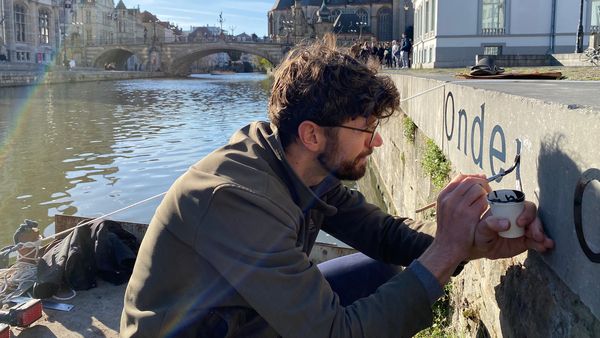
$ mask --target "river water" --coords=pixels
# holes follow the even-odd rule
[[[155,79],[112,82],[92,82],[33,87],[0,88],[0,246],[10,244],[15,230],[25,218],[38,221],[46,236],[53,233],[53,216],[57,213],[94,217],[105,214],[166,191],[175,179],[191,165],[215,148],[225,143],[233,132],[250,121],[265,120],[270,81],[264,74],[237,74],[233,75],[200,75],[186,79]],[[161,198],[118,214],[111,218],[135,222],[149,222]]]

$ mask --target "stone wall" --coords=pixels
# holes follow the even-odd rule
[[[25,86],[39,84],[47,84],[92,81],[101,81],[122,80],[143,78],[162,77],[164,73],[136,72],[113,71],[93,70],[55,71],[48,72],[33,70],[12,70],[0,68],[0,87]]]
[[[494,261],[484,260],[469,263],[463,272],[453,280],[452,299],[454,307],[453,326],[460,335],[483,337],[600,337],[600,289],[596,281],[600,279],[600,269],[594,255],[600,246],[600,174],[600,155],[594,135],[600,135],[600,114],[592,108],[579,108],[454,84],[446,84],[433,80],[400,75],[392,75],[403,98],[418,96],[402,103],[402,108],[418,127],[414,142],[403,135],[403,125],[399,116],[394,118],[380,128],[385,145],[373,153],[369,175],[359,182],[359,188],[371,198],[377,198],[391,212],[416,218],[434,218],[431,212],[415,213],[418,208],[435,200],[437,192],[423,172],[421,162],[425,140],[430,137],[451,161],[453,172],[481,172],[490,175],[510,166],[516,153],[521,152],[521,167],[500,183],[492,183],[493,188],[522,188],[528,198],[538,204],[546,230],[556,243],[556,248],[550,253],[542,255],[530,251],[514,258]],[[574,208],[579,197],[580,209]],[[577,227],[584,230],[579,236]]]

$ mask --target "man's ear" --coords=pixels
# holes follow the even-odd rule
[[[307,149],[311,151],[316,152],[320,151],[323,146],[325,142],[325,136],[323,132],[322,128],[315,123],[311,121],[303,121],[298,127],[298,139],[299,143],[303,145]]]

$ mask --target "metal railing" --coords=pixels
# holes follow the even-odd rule
[[[167,44],[189,44],[210,43],[227,42],[231,43],[254,44],[272,44],[277,42],[270,39],[242,40],[238,40],[234,38],[209,38],[181,39],[165,40],[135,37],[137,38],[122,38],[104,39],[104,38],[89,40],[67,41],[67,46],[80,47],[90,47],[114,45],[150,45],[154,44],[158,45]]]
[[[487,35],[491,36],[496,35],[504,35],[505,33],[505,29],[503,28],[482,28],[481,31],[481,35]]]

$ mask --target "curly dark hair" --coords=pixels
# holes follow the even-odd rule
[[[360,62],[353,57],[336,49],[336,41],[334,35],[326,35],[323,40],[304,46],[300,46],[290,51],[274,73],[274,81],[268,107],[270,121],[278,128],[284,149],[296,139],[298,127],[303,121],[310,120],[321,126],[336,126],[360,116],[367,118],[371,116],[381,119],[391,116],[399,106],[400,95],[392,80],[386,76],[377,75],[377,68]]]

